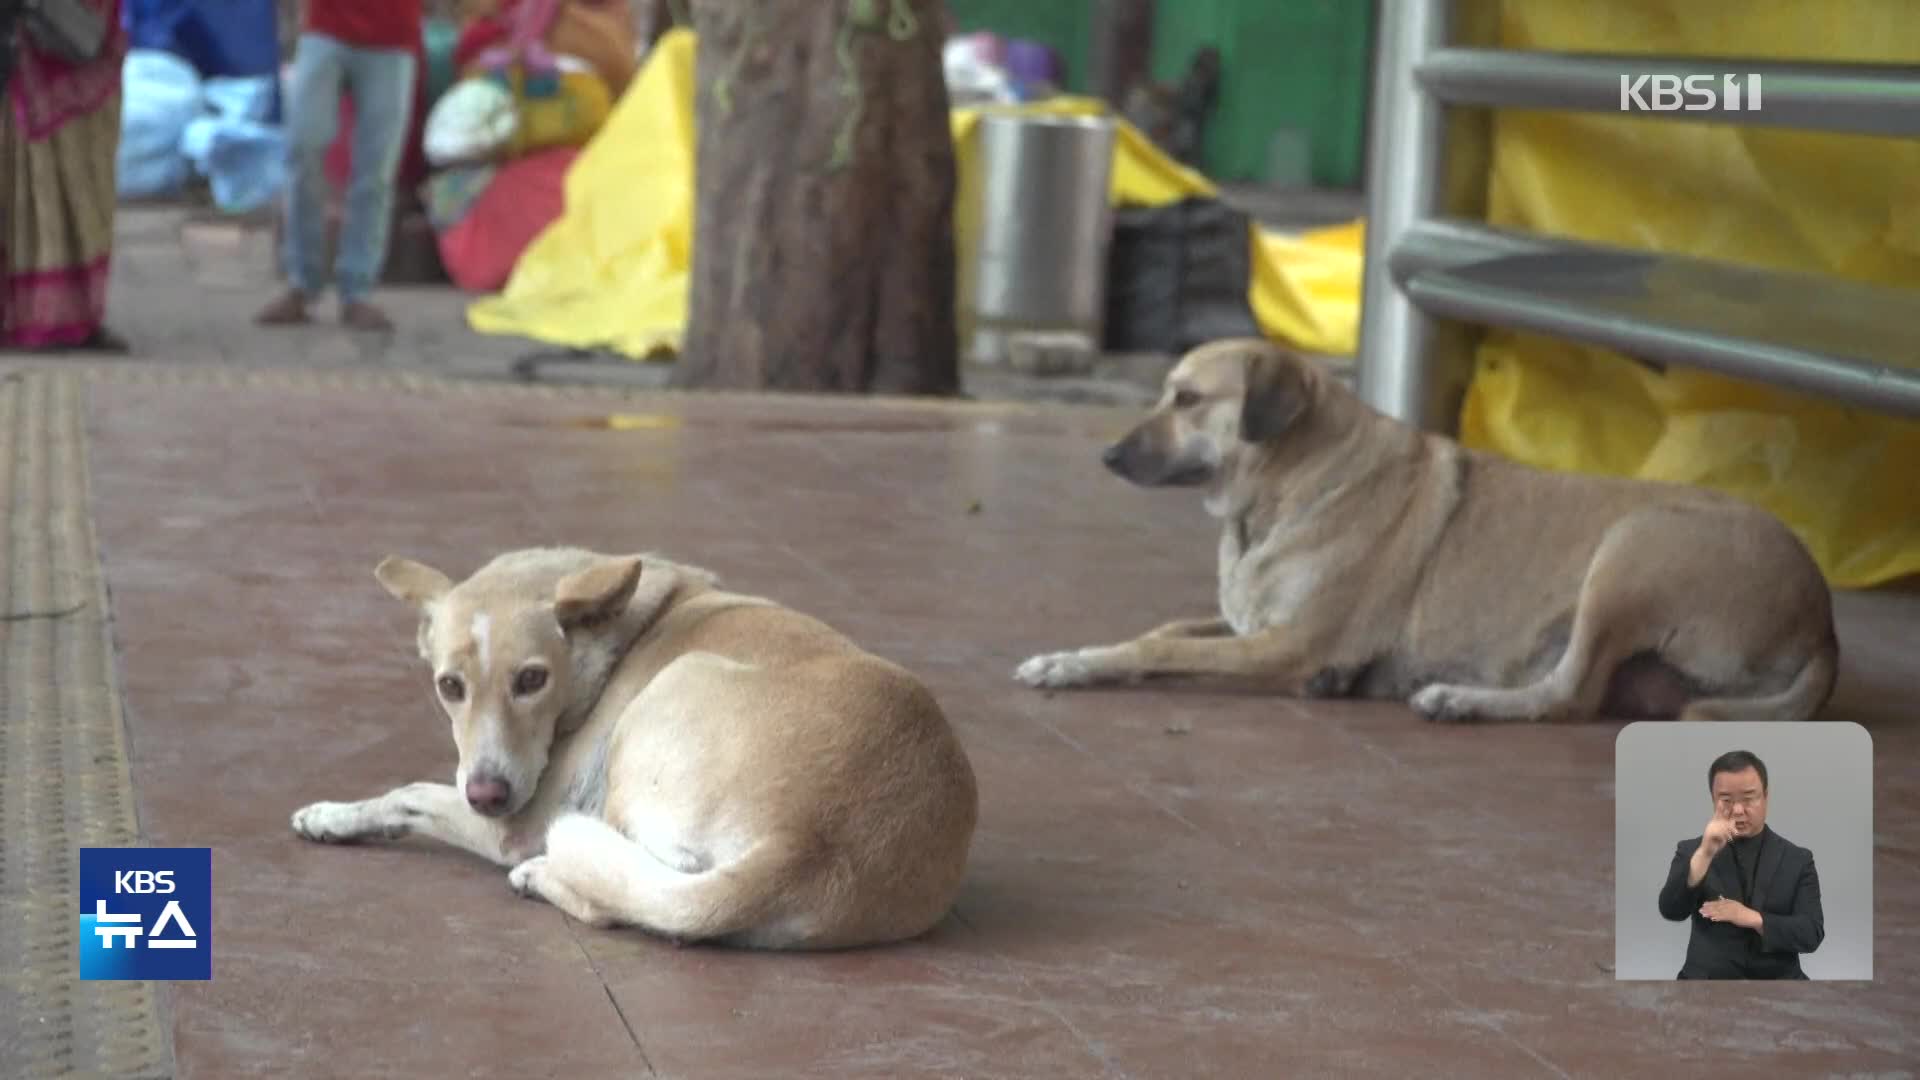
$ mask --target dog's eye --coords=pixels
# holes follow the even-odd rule
[[[530,666],[522,669],[515,675],[512,688],[514,695],[523,697],[536,694],[547,685],[549,675],[546,667]]]
[[[1176,391],[1173,398],[1174,408],[1187,409],[1199,404],[1201,397],[1199,393],[1191,389],[1182,388]]]
[[[441,696],[448,702],[457,703],[463,700],[465,695],[465,685],[456,675],[441,675],[437,681],[437,688]]]

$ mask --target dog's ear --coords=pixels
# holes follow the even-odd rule
[[[1240,437],[1246,443],[1263,443],[1277,439],[1298,421],[1308,406],[1309,396],[1306,375],[1301,369],[1302,361],[1269,346],[1250,350],[1247,356],[1243,399],[1240,418]]]
[[[441,571],[417,562],[397,556],[388,556],[375,568],[375,576],[390,594],[420,609],[444,597],[453,587],[452,581]]]
[[[565,577],[555,586],[555,616],[564,630],[570,630],[615,616],[626,608],[633,596],[642,574],[643,562],[639,556],[605,561],[591,568]]]

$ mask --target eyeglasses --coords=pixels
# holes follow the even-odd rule
[[[1717,801],[1719,805],[1730,807],[1740,807],[1751,809],[1759,805],[1765,798],[1764,794],[1753,794],[1755,795],[1737,796],[1728,795],[1719,797]]]

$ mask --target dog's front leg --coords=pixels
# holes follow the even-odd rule
[[[1202,618],[1180,619],[1168,622],[1146,633],[1142,638],[1216,638],[1233,636],[1234,630],[1224,617],[1211,616]]]
[[[1173,620],[1152,629],[1135,641],[1121,645],[1089,648],[1034,656],[1020,665],[1015,672],[1016,680],[1038,688],[1049,688],[1092,684],[1075,680],[1082,668],[1098,665],[1096,660],[1083,663],[1082,658],[1121,650],[1148,640],[1164,638],[1195,639],[1215,639],[1233,636],[1234,631],[1226,619],[1216,616]],[[1119,681],[1114,678],[1095,681]]]
[[[401,787],[375,798],[354,802],[319,802],[303,807],[291,816],[292,829],[304,838],[318,842],[347,843],[369,839],[397,839],[414,833],[481,856],[501,866],[512,866],[531,854],[513,840],[515,833],[504,820],[484,817],[474,812],[452,785],[422,782]]]
[[[1157,631],[1128,642],[1032,657],[1015,671],[1017,680],[1038,688],[1065,688],[1136,682],[1156,678],[1181,677],[1254,684],[1287,693],[1303,694],[1318,669],[1311,665],[1312,645],[1287,628],[1272,628],[1245,635],[1221,637],[1173,636]]]

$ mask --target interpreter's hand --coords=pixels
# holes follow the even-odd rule
[[[1702,916],[1713,922],[1729,923],[1751,930],[1759,930],[1762,922],[1760,914],[1756,911],[1738,901],[1722,898],[1707,902],[1699,909]]]
[[[1734,827],[1731,817],[1723,812],[1717,810],[1703,830],[1701,848],[1711,860],[1734,836]]]

